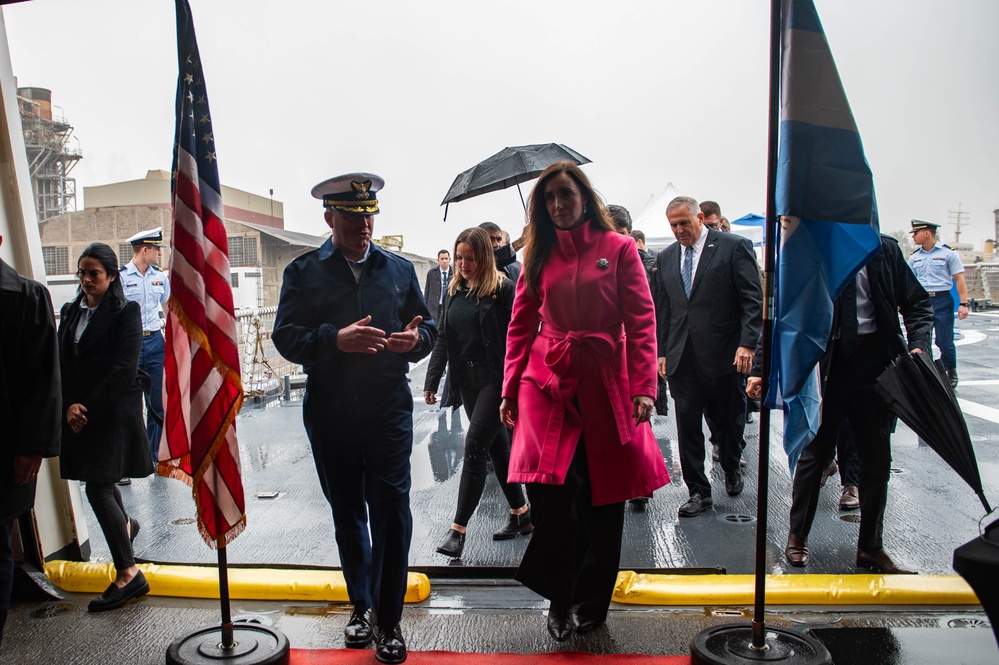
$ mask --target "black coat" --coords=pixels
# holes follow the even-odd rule
[[[63,416],[62,423],[62,452],[60,456],[62,478],[99,482],[114,482],[124,477],[146,477],[153,472],[146,429],[142,416],[143,391],[139,376],[138,363],[142,340],[142,329],[139,304],[131,301],[118,302],[106,293],[74,351],[74,334],[82,312],[78,304],[82,295],[62,307],[59,329],[59,340],[63,403],[65,409],[78,402],[85,407],[88,421],[80,433],[74,433]]]
[[[441,299],[441,273],[439,265],[429,270],[425,279],[424,299],[429,309],[433,312],[437,311],[438,304]],[[454,268],[449,266],[445,288],[450,282],[454,275]]]
[[[5,523],[32,507],[37,483],[34,479],[21,487],[14,484],[14,462],[16,457],[25,456],[53,457],[59,454],[60,426],[62,415],[56,332],[51,301],[47,290],[40,284],[22,277],[0,259],[0,523]]]
[[[656,308],[660,357],[666,357],[667,377],[675,372],[680,362],[688,337],[692,338],[695,358],[702,372],[713,378],[736,372],[733,362],[738,347],[755,348],[762,331],[762,291],[756,258],[749,239],[709,229],[702,230],[708,233],[693,280],[689,302],[684,292],[680,275],[681,245],[675,242],[658,255],[652,281],[652,290]]]
[[[487,360],[490,376],[499,388],[502,384],[504,368],[507,331],[510,321],[515,293],[515,287],[512,281],[504,277],[497,292],[479,301],[479,323],[487,356]],[[450,365],[450,379],[448,387],[451,392],[449,404],[456,406],[461,404],[460,395],[463,377],[463,369],[459,357],[459,343],[455,331],[447,325],[447,312],[452,299],[449,294],[445,299],[443,316],[438,338],[430,358],[426,376],[424,391],[437,393],[440,381],[446,366]]]
[[[928,295],[907,263],[895,238],[881,234],[881,251],[873,256],[867,264],[867,276],[871,289],[871,300],[874,306],[878,334],[883,337],[887,346],[898,352],[912,351],[918,348],[925,353],[930,353],[933,322],[933,314]],[[835,345],[828,344],[824,365],[829,363]],[[906,333],[904,338],[898,314],[902,316]],[[838,321],[833,321],[832,331],[838,330]]]

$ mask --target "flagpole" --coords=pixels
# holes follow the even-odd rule
[[[227,568],[227,555],[225,546],[221,545],[217,549],[221,613],[221,648],[227,650],[234,648],[233,624],[231,617],[228,579]]]
[[[755,568],[755,598],[752,637],[753,649],[764,649],[766,642],[765,607],[767,534],[769,491],[770,431],[771,411],[767,404],[766,398],[772,364],[777,240],[779,229],[776,207],[776,178],[778,151],[780,113],[781,29],[781,0],[771,0],[767,175],[765,216],[763,332],[761,356],[762,374],[759,443],[759,458]]]
[[[765,223],[763,324],[761,358],[762,368],[762,400],[760,413],[759,456],[755,561],[755,594],[754,617],[750,628],[740,623],[712,627],[699,632],[691,642],[691,665],[732,665],[750,663],[793,665],[832,665],[831,654],[818,640],[803,633],[777,628],[766,629],[765,610],[770,428],[770,409],[765,405],[772,358],[778,224],[776,206],[776,179],[780,122],[782,0],[771,0],[770,25],[770,47],[766,218]]]

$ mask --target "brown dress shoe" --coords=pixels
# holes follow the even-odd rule
[[[844,511],[849,510],[857,510],[860,506],[859,494],[857,486],[851,485],[847,485],[842,488],[841,497],[839,503],[839,508]]]
[[[880,549],[871,556],[862,550],[858,549],[857,554],[856,566],[887,574],[913,575],[919,572],[904,568],[895,563],[884,549]]]
[[[820,487],[824,487],[829,477],[836,474],[838,470],[838,466],[835,458],[825,470],[824,468],[821,478],[820,483]]]
[[[806,566],[809,560],[809,553],[806,539],[801,538],[790,532],[785,550],[785,556],[790,565],[797,567],[802,567]]]

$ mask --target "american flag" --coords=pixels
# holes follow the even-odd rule
[[[246,522],[235,421],[243,400],[227,244],[214,138],[203,72],[188,0],[176,0],[179,66],[172,190],[173,218],[170,265],[171,294],[166,324],[164,426],[158,474],[183,480],[192,486],[201,534],[210,547],[223,547],[241,533]]]

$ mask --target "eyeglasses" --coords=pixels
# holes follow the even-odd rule
[[[98,279],[102,275],[106,274],[106,272],[102,270],[78,270],[76,274],[78,278],[82,279],[88,276],[92,279]]]

